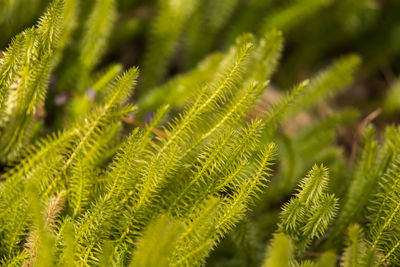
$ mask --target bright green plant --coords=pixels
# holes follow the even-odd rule
[[[149,24],[143,67],[124,67],[118,63],[105,66],[108,41],[120,42],[118,35],[118,16],[118,4],[129,7],[129,1],[103,1],[53,0],[36,24],[14,37],[0,59],[0,264],[6,266],[202,266],[219,262],[223,266],[394,266],[400,265],[400,130],[395,126],[386,126],[383,138],[377,138],[375,126],[362,124],[363,145],[354,164],[347,164],[348,157],[337,143],[337,128],[354,122],[360,115],[356,109],[342,109],[332,112],[331,99],[352,83],[354,71],[360,64],[360,57],[354,54],[343,56],[313,77],[298,83],[285,93],[278,92],[269,84],[282,55],[283,35],[276,27],[288,33],[332,1],[309,0],[304,6],[298,2],[276,7],[272,1],[252,1],[244,14],[256,8],[274,7],[273,16],[264,20],[257,36],[238,30],[250,25],[235,25],[227,34],[227,39],[239,31],[227,49],[208,54],[219,34],[243,3],[239,1],[204,1],[160,0],[154,18]],[[167,70],[184,39],[185,67],[198,66],[171,78]],[[0,14],[17,15],[22,0],[15,0],[0,8]],[[396,101],[386,98],[383,109],[389,115],[396,112]],[[219,254],[225,247],[233,256],[224,263]],[[347,15],[357,15],[364,5],[356,6]],[[265,97],[276,92],[277,98],[266,102]],[[201,29],[208,29],[202,43]],[[34,7],[40,8],[41,1],[33,1]],[[307,122],[295,125],[304,116]],[[396,84],[389,94],[396,95]],[[133,96],[136,86],[141,94]]]

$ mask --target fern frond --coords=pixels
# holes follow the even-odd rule
[[[58,38],[58,45],[59,49],[63,49],[69,44],[71,37],[71,36],[78,25],[77,21],[79,1],[77,0],[64,0],[64,4],[62,16],[63,20],[62,19],[63,27],[62,25],[63,30],[60,34]]]
[[[328,251],[324,253],[323,254],[320,258],[319,256],[319,258],[315,264],[315,267],[333,267],[337,266],[337,258],[336,254],[332,251]]]
[[[31,239],[28,239],[28,242],[34,242],[29,245],[31,250],[31,258],[28,260],[32,263],[26,263],[28,267],[33,264],[36,266],[52,266],[54,261],[54,238],[48,228],[48,225],[46,225],[46,221],[39,197],[39,192],[35,185],[30,182],[27,187],[27,194],[30,199],[29,202],[32,210],[33,224],[33,229],[31,229]],[[51,217],[57,216],[57,210],[47,210],[47,220],[51,220],[50,216]],[[60,209],[57,206],[56,209]]]
[[[71,176],[69,179],[70,183],[68,188],[71,188],[70,198],[70,202],[73,209],[73,215],[76,216],[81,213],[82,210],[87,206],[90,199],[90,194],[93,184],[93,179],[92,175],[96,172],[91,167],[90,169],[91,164],[87,161],[85,159],[82,155],[79,155],[72,165],[71,168]]]
[[[59,261],[57,262],[60,266],[71,267],[69,266],[74,266],[76,265],[74,252],[75,254],[75,245],[76,247],[73,224],[70,219],[70,217],[67,217],[62,223],[58,232],[59,235],[56,238],[56,244],[60,243],[58,239],[62,238],[62,251],[60,252]]]
[[[294,246],[289,236],[282,233],[278,233],[273,236],[271,243],[268,248],[263,262],[262,267],[288,267],[292,266],[292,262],[294,258]]]
[[[189,66],[194,64],[211,50],[218,35],[227,24],[234,14],[241,2],[236,0],[230,1],[220,1],[218,2],[206,0],[207,1],[199,1],[198,6],[194,11],[192,15],[188,20],[188,24],[185,28],[185,34],[184,38],[187,57],[189,62]],[[203,33],[207,31],[207,35]]]
[[[12,37],[15,33],[21,30],[28,25],[37,18],[46,6],[51,1],[34,0],[30,1],[22,0],[15,0],[11,1],[1,1],[0,8],[0,32],[2,32],[1,41],[2,46],[6,44]]]
[[[250,78],[248,79],[258,81],[260,84],[270,79],[278,64],[281,56],[283,45],[283,39],[282,32],[275,30],[271,30],[264,35],[259,41],[252,56],[255,63],[247,69],[250,74]]]
[[[265,121],[265,124],[269,126],[266,130],[263,137],[266,140],[271,138],[275,133],[276,128],[279,121],[285,119],[293,104],[295,106],[297,102],[302,93],[309,83],[307,79],[297,85],[292,89],[290,93],[280,99],[277,104],[273,105],[263,116]]]
[[[3,120],[5,109],[6,102],[9,93],[8,89],[14,78],[17,72],[19,63],[21,56],[21,52],[23,44],[23,34],[19,34],[14,38],[9,46],[0,59],[0,105],[1,123]]]
[[[178,108],[183,106],[187,99],[186,99],[191,90],[193,90],[193,85],[201,87],[210,80],[213,74],[217,71],[219,64],[223,57],[224,56],[218,52],[207,57],[199,63],[195,69],[187,73],[177,76],[171,80],[146,92],[146,94],[140,96],[138,104],[139,108],[139,115],[142,115],[146,112],[154,110],[158,107],[167,104],[174,108]]]
[[[217,1],[219,2],[212,1],[208,1],[207,4],[208,4],[207,9],[208,11],[205,20],[206,18],[206,24],[211,32],[218,32],[224,25],[232,14],[235,9],[238,5],[240,1],[236,0],[231,1],[227,0],[223,0],[225,1]]]
[[[398,238],[400,231],[400,202],[399,198],[400,194],[400,167],[398,159],[396,158],[385,175],[380,182],[380,190],[370,206],[372,214],[373,221],[370,225],[370,250],[376,250],[381,253],[379,260],[380,264],[398,264],[398,255],[400,252],[400,239]]]
[[[164,215],[159,217],[155,222],[151,223],[145,231],[140,240],[138,240],[136,249],[131,262],[131,266],[148,267],[169,266],[174,247],[184,228],[182,224],[178,221],[173,220]]]
[[[297,104],[293,106],[288,112],[288,114],[293,114],[300,110],[308,110],[316,106],[318,102],[326,99],[336,94],[352,82],[353,79],[352,74],[360,63],[360,58],[355,55],[350,55],[341,58],[333,63],[327,68],[319,73],[313,78],[310,79],[310,83],[299,98]]]
[[[116,64],[109,66],[106,70],[102,71],[96,75],[95,76],[93,84],[93,87],[96,93],[98,93],[102,94],[104,92],[102,92],[113,79],[119,75],[122,71],[123,66],[119,64]],[[104,103],[104,99],[103,101],[99,100]],[[102,96],[101,99],[103,98]]]
[[[76,137],[75,133],[67,132],[66,133],[52,136],[38,141],[37,144],[28,149],[25,158],[18,164],[6,172],[2,177],[5,181],[0,184],[0,205],[1,209],[0,216],[0,220],[5,227],[0,227],[0,232],[6,231],[7,227],[5,221],[10,221],[15,217],[22,222],[26,220],[18,217],[20,212],[24,213],[26,209],[26,199],[24,195],[24,189],[27,182],[33,180],[41,187],[53,179],[72,145],[73,141]],[[14,234],[20,235],[20,231],[13,231]]]
[[[89,17],[86,21],[84,27],[84,33],[80,45],[80,50],[79,61],[85,69],[80,71],[83,79],[87,79],[89,74],[97,64],[105,50],[107,39],[111,32],[116,15],[116,5],[115,0],[96,0],[92,8]],[[85,80],[82,83],[85,84]]]
[[[368,77],[353,76],[361,58],[353,53],[340,58],[310,79],[296,84],[293,89],[280,92],[268,86],[282,56],[283,42],[282,32],[289,33],[285,69],[273,77],[277,89],[306,76],[325,61],[332,53],[355,46],[369,64],[365,70],[382,71],[375,79],[394,80],[378,62],[396,54],[394,48],[387,45],[382,55],[371,60],[369,47],[361,42],[375,29],[384,29],[382,36],[393,42],[397,2],[373,6],[375,0],[343,0],[339,3],[329,0],[286,1],[264,0],[89,0],[0,0],[0,181],[0,266],[205,266],[285,266],[289,267],[368,266],[400,266],[400,126],[381,127],[392,117],[375,119],[376,129],[368,124],[381,112],[378,108],[361,122],[354,121],[359,114],[357,109],[333,109],[342,105],[342,98],[331,99],[356,79],[366,82]],[[357,105],[362,113],[385,100],[383,111],[390,115],[395,114],[398,101],[386,99],[398,95],[395,82],[394,89],[386,98],[372,102],[370,94],[361,95],[373,105]],[[358,160],[353,161],[361,131],[365,136]],[[134,67],[123,70],[132,61],[143,62],[143,75]],[[389,18],[383,24],[368,24],[381,17]],[[278,148],[277,166],[273,166],[276,144]],[[131,96],[139,78],[138,96]],[[341,210],[336,196],[344,196]],[[265,240],[271,240],[268,249],[263,253]],[[16,35],[6,49],[5,44],[12,35]],[[121,64],[109,62],[124,57]],[[349,231],[346,242],[342,232]],[[129,104],[133,98],[139,105]]]
[[[125,180],[134,185],[136,182],[132,174],[142,163],[142,157],[144,156],[145,150],[151,143],[153,130],[157,127],[167,114],[169,110],[169,106],[162,106],[156,113],[151,123],[147,126],[145,131],[143,132],[136,130],[128,137],[124,145],[119,152],[115,158],[114,162],[109,174],[111,183],[112,185],[110,189],[107,194],[107,198],[112,198],[120,196],[120,194],[114,191],[116,186],[120,186],[117,184]]]
[[[374,140],[375,135],[374,128],[368,127],[364,134],[364,146],[354,171],[352,180],[350,185],[342,208],[336,223],[337,224],[336,233],[339,235],[347,226],[350,222],[359,219],[364,206],[367,204],[377,185],[380,173],[378,172],[379,160],[378,142]]]
[[[61,155],[56,155],[58,156],[46,161],[47,164],[31,172],[26,178],[22,176],[22,181],[18,183],[14,191],[10,191],[11,195],[1,204],[8,207],[1,213],[1,219],[2,223],[0,231],[4,236],[0,248],[2,250],[7,250],[11,252],[15,250],[17,245],[22,242],[25,237],[30,218],[30,216],[24,216],[30,208],[29,199],[26,192],[28,184],[34,183],[41,196],[48,186],[58,175],[58,171],[64,162],[65,158]]]
[[[245,88],[236,94],[236,96],[223,107],[221,111],[217,112],[213,112],[213,121],[208,124],[207,127],[204,127],[203,134],[198,137],[193,143],[192,147],[189,149],[193,150],[200,146],[205,141],[211,138],[219,133],[222,129],[230,127],[234,128],[238,127],[240,123],[242,123],[243,119],[248,113],[250,109],[256,101],[261,91],[265,88],[266,84],[260,85],[256,83],[250,83],[247,88]],[[262,122],[258,122],[255,124],[259,124]],[[259,125],[262,129],[263,126]]]
[[[23,252],[15,255],[11,255],[7,257],[2,258],[0,261],[1,266],[19,267],[20,266],[28,259],[29,259],[29,255],[25,252]]]
[[[308,174],[305,178],[300,181],[298,192],[295,196],[299,199],[307,206],[305,207],[310,207],[312,202],[321,198],[323,194],[323,191],[325,191],[328,183],[328,171],[326,167],[320,166],[321,167],[314,166],[312,170]]]
[[[104,196],[97,200],[96,204],[91,206],[91,209],[86,212],[80,221],[77,226],[77,240],[78,248],[76,252],[77,257],[81,259],[85,262],[98,262],[98,254],[92,255],[96,249],[101,251],[101,245],[110,229],[108,225],[109,221],[114,219],[116,215],[122,217],[120,208],[123,207],[130,198],[137,182],[138,176],[137,168],[143,168],[143,161],[144,153],[151,140],[153,129],[161,122],[168,110],[167,106],[160,109],[157,113],[152,123],[148,126],[144,132],[140,132],[138,128],[128,137],[115,157],[111,167],[109,171],[106,175],[106,187]],[[88,227],[93,224],[97,227]],[[129,218],[130,223],[133,218]],[[102,241],[98,244],[98,240]]]
[[[103,245],[110,230],[110,224],[105,222],[111,222],[113,218],[113,210],[120,208],[114,205],[116,204],[109,199],[102,197],[95,202],[95,203],[91,205],[91,209],[86,212],[75,225],[75,237],[76,243],[75,252],[75,256],[81,264],[98,264],[100,259],[101,250]]]
[[[52,2],[47,12],[39,19],[37,29],[37,33],[39,37],[39,42],[38,46],[39,54],[42,55],[49,52],[51,53],[59,44],[59,38],[62,33],[63,29],[63,11],[65,3],[61,0],[57,0]]]
[[[172,201],[168,205],[168,213],[176,209],[180,210],[179,213],[183,213],[182,212],[179,207],[181,205],[188,206],[187,200],[194,199],[192,191],[198,189],[199,185],[207,183],[209,179],[210,180],[214,173],[218,171],[223,163],[227,159],[227,155],[224,153],[227,145],[233,141],[232,139],[233,131],[229,129],[226,133],[221,135],[209,148],[204,149],[198,158],[198,163],[193,164],[194,168],[193,175],[188,179],[187,183],[180,187],[178,183],[177,192],[172,193]]]
[[[189,220],[185,223],[185,228],[177,242],[170,265],[173,266],[190,265],[190,263],[196,263],[204,261],[204,257],[212,247],[213,243],[206,242],[193,253],[188,252],[192,249],[200,242],[208,238],[208,234],[212,229],[212,223],[214,222],[220,201],[218,198],[212,197],[200,205],[197,213],[191,215]]]
[[[200,213],[199,218],[192,220],[195,225],[202,225],[199,229],[189,224],[188,229],[181,238],[182,240],[177,247],[177,252],[173,266],[178,266],[188,264],[198,265],[202,263],[210,251],[220,240],[244,215],[252,199],[256,197],[261,188],[265,186],[270,170],[271,161],[273,156],[274,145],[270,144],[259,157],[257,164],[249,175],[241,184],[237,185],[236,190],[232,195],[222,199],[218,202],[210,200],[205,206],[206,213]],[[193,242],[188,246],[185,241],[186,236]]]
[[[234,88],[237,82],[238,76],[251,47],[248,43],[240,48],[237,55],[237,59],[227,71],[226,76],[221,79],[215,86],[212,95],[206,98],[204,90],[202,95],[199,96],[194,105],[176,120],[171,130],[167,132],[168,138],[162,142],[163,144],[157,153],[153,156],[151,161],[144,171],[143,177],[143,183],[138,185],[139,189],[137,193],[139,197],[136,202],[136,209],[140,208],[147,200],[151,193],[159,187],[159,184],[165,176],[171,172],[175,166],[178,159],[178,153],[179,149],[178,144],[191,133],[193,124],[201,118],[200,116],[208,110],[213,110],[219,100],[222,100],[228,92]],[[161,169],[156,169],[161,165]]]
[[[7,104],[2,100],[0,110],[3,116],[2,120],[1,139],[0,145],[2,153],[1,157],[3,161],[15,159],[18,155],[23,145],[27,143],[34,120],[34,115],[38,107],[43,104],[47,89],[47,82],[51,72],[58,60],[57,52],[60,47],[59,41],[60,35],[65,32],[62,14],[63,16],[64,1],[58,0],[52,2],[46,13],[41,18],[37,26],[23,32],[17,39],[21,38],[21,49],[15,52],[20,61],[13,61],[18,64],[14,66],[14,70],[9,68],[6,61],[2,61],[2,66],[8,68],[5,73],[9,75],[6,80],[2,80],[2,91],[9,90]],[[12,60],[13,56],[4,60]],[[15,42],[10,45],[15,46]],[[8,51],[15,51],[11,49]]]
[[[96,162],[101,157],[99,147],[99,141],[106,130],[108,125],[119,120],[121,118],[134,111],[135,107],[127,105],[125,107],[121,107],[131,94],[134,86],[137,75],[137,68],[132,68],[126,72],[115,80],[115,83],[110,86],[106,97],[107,101],[104,105],[93,112],[81,122],[75,124],[74,129],[80,137],[74,148],[62,169],[58,178],[53,181],[46,191],[46,195],[56,188],[57,185],[62,178],[63,177],[67,178],[65,175],[67,171],[81,152],[89,162]]]
[[[187,19],[196,7],[197,3],[197,0],[191,0],[187,1],[179,0],[171,1],[163,0],[159,0],[159,13],[153,22],[151,34],[149,41],[149,48],[146,54],[143,69],[142,88],[148,89],[158,84],[164,76],[169,59],[174,50],[178,40],[181,34]]]
[[[155,88],[141,98],[139,103],[140,109],[143,109],[140,114],[163,103],[167,103],[174,107],[182,106],[194,84],[198,87],[205,83],[214,80],[212,76],[217,69],[224,69],[232,56],[232,52],[236,46],[223,56],[217,53],[208,57],[198,64],[196,69],[184,75],[179,76],[162,86]],[[243,75],[246,81],[244,87],[255,81],[262,85],[270,76],[278,63],[282,46],[282,37],[279,31],[272,31],[262,38],[253,50],[249,57],[249,61],[254,62],[254,64],[248,65]],[[237,42],[239,44],[248,41],[252,41],[252,37],[248,40],[242,35]],[[167,98],[165,96],[165,90],[168,90]]]
[[[338,208],[337,199],[332,195],[323,194],[320,198],[321,204],[319,205],[312,206],[310,211],[312,215],[310,217],[307,222],[302,229],[303,233],[311,238],[319,238],[325,233],[327,228],[329,224],[332,220],[337,212]]]
[[[261,121],[254,121],[245,128],[238,130],[234,137],[231,133],[220,134],[217,138],[218,141],[203,149],[206,154],[201,153],[199,156],[201,160],[204,155],[204,162],[199,165],[199,167],[195,165],[195,170],[187,181],[182,178],[185,182],[182,188],[178,186],[177,192],[172,194],[173,202],[168,202],[168,210],[178,209],[180,216],[184,211],[193,210],[210,195],[214,195],[220,192],[228,192],[233,189],[245,179],[248,175],[246,168],[250,168],[250,155],[254,148],[258,140],[263,125]],[[180,206],[176,206],[179,200],[183,201]],[[183,191],[187,192],[184,194],[180,193]],[[205,166],[207,162],[210,166]],[[170,191],[175,192],[175,188]],[[201,173],[201,177],[197,176]]]
[[[105,90],[104,95],[105,103],[104,101],[105,107],[105,111],[117,105],[121,105],[125,103],[133,93],[132,90],[136,84],[136,80],[138,76],[138,68],[134,67],[128,70],[121,75],[117,76],[117,77]]]
[[[325,167],[314,165],[305,178],[300,181],[300,187],[294,198],[284,205],[281,215],[280,231],[286,234],[288,234],[296,245],[297,253],[302,253],[309,246],[313,239],[321,237],[325,233],[328,226],[332,219],[337,214],[337,199],[332,195],[325,193],[328,181],[328,171]]]
[[[347,267],[353,267],[360,266],[363,262],[366,251],[366,244],[364,239],[364,235],[361,227],[357,224],[349,225],[348,232],[348,236],[346,244],[346,248],[343,253],[341,261],[340,266]]]

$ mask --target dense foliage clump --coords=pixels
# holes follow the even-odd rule
[[[400,20],[396,19],[400,6],[397,1],[325,0],[290,1],[238,0],[170,0],[146,1],[102,0],[0,1],[0,164],[0,265],[5,266],[378,266],[400,266],[400,129],[395,123],[400,110],[400,82],[394,77],[400,53]],[[380,89],[379,76],[384,76],[391,86],[375,100],[373,81]],[[382,29],[376,39],[365,39],[377,29]],[[288,52],[283,53],[284,37],[288,39]],[[342,49],[354,52],[342,54]],[[123,65],[113,63],[117,58]],[[281,71],[276,70],[281,60]]]

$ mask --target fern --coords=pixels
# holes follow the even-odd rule
[[[291,266],[292,262],[293,252],[293,245],[291,239],[287,236],[281,233],[274,236],[270,246],[267,250],[267,254],[266,255],[262,266]]]
[[[147,228],[142,240],[137,243],[139,243],[136,251],[134,254],[131,264],[133,266],[168,266],[170,262],[174,246],[178,239],[183,229],[183,224],[172,220],[165,216],[162,216],[156,221]],[[150,251],[162,251],[164,254],[159,254],[156,258]],[[155,233],[163,233],[161,236],[162,240],[159,239],[159,236],[155,235]]]
[[[231,198],[206,200],[203,212],[188,225],[188,229],[183,233],[182,237],[177,246],[177,250],[176,261],[172,262],[172,266],[192,264],[196,265],[202,262],[214,244],[244,215],[246,205],[252,196],[255,195],[260,188],[264,186],[265,179],[263,176],[268,173],[272,154],[273,146],[268,146],[258,160],[258,165],[254,169],[254,173],[251,179],[245,180],[242,183],[232,195]],[[186,245],[186,238],[192,241],[191,245]]]
[[[152,87],[158,83],[163,77],[170,57],[174,50],[178,40],[182,32],[185,23],[190,15],[195,9],[197,4],[197,0],[183,1],[179,0],[173,1],[160,0],[160,9],[157,17],[154,21],[152,33],[143,72],[143,88],[147,89]]]
[[[397,189],[398,191],[398,161],[396,159],[389,168],[384,178],[381,179],[380,191],[377,195],[374,201],[375,203],[371,207],[374,213],[374,221],[370,224],[371,246],[370,250],[377,250],[383,254],[379,259],[380,264],[389,263],[397,264],[398,257],[396,256],[399,251],[399,241],[396,234],[399,229],[398,220],[398,215],[400,208],[397,200],[398,196]]]
[[[399,5],[391,1],[369,9],[367,2],[313,0],[303,1],[192,1],[172,0],[146,1],[109,0],[101,1],[54,0],[50,2],[42,0],[0,0],[0,167],[0,266],[327,266],[396,266],[400,264],[400,196],[399,178],[400,132],[396,124],[385,126],[396,114],[396,81],[386,96],[368,102],[369,94],[356,94],[357,101],[349,97],[362,89],[379,88],[381,75],[389,82],[396,79],[389,69],[397,70],[388,58],[395,54],[396,21]],[[322,71],[317,71],[335,52],[350,50],[359,52],[340,57]],[[371,32],[387,38],[376,49]],[[372,14],[385,17],[384,23],[375,19]],[[350,91],[344,92],[354,81],[358,84]],[[283,51],[283,35],[288,48]],[[371,109],[377,109],[359,121]],[[142,62],[142,66],[125,67]],[[362,136],[361,150],[357,141]],[[282,71],[277,71],[278,64],[282,64]]]
[[[297,111],[302,110],[306,108],[312,108],[318,100],[322,100],[330,96],[334,95],[334,92],[340,92],[341,89],[348,84],[351,83],[352,77],[351,75],[352,73],[360,62],[360,58],[355,55],[349,55],[338,60],[325,70],[320,73],[313,79],[311,81],[304,93],[300,98],[297,105],[290,109],[289,113],[294,113]],[[341,76],[341,79],[336,78]]]
[[[36,27],[27,30],[20,34],[8,50],[9,55],[2,63],[2,68],[5,68],[1,75],[6,75],[1,78],[2,82],[1,97],[1,110],[3,114],[2,118],[1,129],[2,141],[0,145],[2,149],[2,161],[11,160],[16,158],[22,148],[27,142],[30,136],[30,129],[34,122],[34,116],[37,110],[43,103],[45,96],[47,87],[47,83],[51,70],[57,62],[57,54],[64,44],[60,42],[61,35],[65,35],[67,21],[63,24],[63,19],[64,1],[55,1],[49,8],[47,12],[41,19]]]
[[[306,249],[311,243],[314,238],[320,238],[325,232],[330,222],[334,217],[337,211],[337,199],[331,194],[325,193],[328,181],[328,176],[327,169],[322,166],[314,166],[308,174],[300,183],[300,188],[293,199],[284,205],[281,215],[281,221],[280,230],[290,236],[297,246],[300,253]]]
[[[344,204],[343,209],[339,217],[337,222],[339,226],[337,227],[338,234],[346,227],[349,222],[360,217],[360,212],[363,211],[363,206],[366,205],[368,200],[376,187],[378,178],[378,164],[377,159],[378,157],[377,144],[374,138],[374,128],[368,128],[365,133],[364,140],[364,147],[358,163],[354,173],[354,177],[348,191],[348,195]]]
[[[355,224],[348,227],[348,237],[347,246],[343,254],[342,263],[341,261],[341,266],[358,266],[362,264],[363,262],[363,255],[365,255],[366,250],[366,246],[363,233],[361,227]]]
[[[106,1],[96,1],[92,9],[90,16],[86,22],[85,29],[85,33],[80,45],[81,46],[80,50],[79,61],[82,65],[84,71],[81,71],[81,75],[89,75],[90,73],[97,64],[101,55],[105,49],[106,43],[108,36],[111,32],[113,23],[115,19],[116,13],[116,5],[114,0],[110,0]],[[87,77],[83,76],[82,79],[87,79]]]

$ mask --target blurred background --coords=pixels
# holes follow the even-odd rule
[[[341,55],[355,53],[361,56],[362,63],[357,72],[355,80],[351,87],[338,98],[338,105],[356,105],[367,112],[377,107],[395,81],[400,69],[400,1],[394,0],[309,0],[305,1],[293,0],[199,0],[190,12],[176,37],[177,44],[169,57],[165,74],[152,85],[144,86],[149,87],[159,84],[177,74],[191,69],[202,59],[212,51],[225,51],[240,33],[247,32],[260,36],[274,28],[281,30],[284,36],[284,50],[280,65],[272,80],[276,88],[288,88],[300,80],[307,78],[317,70],[321,69]],[[168,1],[144,0],[117,0],[118,14],[100,63],[95,67],[99,69],[113,62],[122,63],[125,67],[134,65],[142,67],[144,60],[151,25],[160,5]],[[0,48],[4,50],[14,35],[34,24],[49,2],[48,0],[1,0],[0,5]],[[80,22],[75,33],[75,40],[82,39],[82,27],[95,1],[85,0],[80,3]],[[177,21],[171,16],[170,23],[172,29]]]

